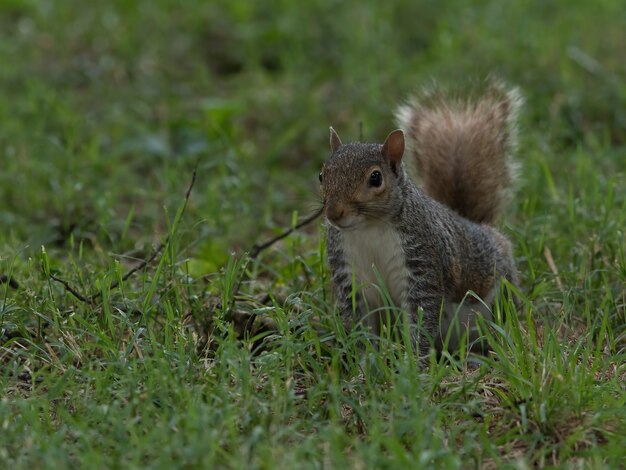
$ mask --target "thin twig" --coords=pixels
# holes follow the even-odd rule
[[[285,238],[289,235],[295,230],[307,225],[316,219],[321,215],[323,211],[323,207],[316,212],[312,215],[306,218],[302,221],[293,227],[287,230],[275,237],[263,243],[253,245],[253,246],[249,254],[250,259],[255,259],[262,251],[268,248],[277,242]]]
[[[20,288],[19,284],[12,276],[10,277],[6,275],[0,275],[0,284],[2,284],[7,283],[11,288],[16,289],[16,290]]]
[[[85,303],[92,305],[94,304],[93,296],[91,297],[85,297],[75,289],[66,281],[60,278],[59,278],[52,274],[48,276],[54,281],[59,283],[63,285],[66,290],[79,300]]]
[[[130,270],[123,275],[121,281],[124,282],[129,279],[132,275],[141,270],[154,261],[159,254],[170,241],[170,234],[168,234],[164,241],[159,244],[146,259]],[[66,290],[79,300],[94,306],[96,300],[103,295],[101,291],[95,293],[88,297],[81,294],[66,281],[51,274],[49,278],[63,285]],[[193,188],[196,180],[198,162],[196,162],[190,183],[186,192],[181,213],[181,218],[185,211]],[[118,287],[120,283],[117,279],[110,284],[109,289],[114,289]]]
[[[164,241],[159,244],[153,251],[151,255],[139,264],[125,273],[121,280],[124,282],[138,271],[143,269],[152,262],[169,242],[170,240],[170,234],[168,234]],[[185,195],[181,216],[185,212],[191,192],[196,180],[197,170],[197,162],[193,171],[191,180]],[[117,288],[120,283],[116,280],[111,283],[110,288]],[[100,291],[91,298],[101,295]]]
[[[236,297],[246,276],[246,272],[249,264],[254,259],[264,250],[286,237],[294,231],[310,223],[320,216],[324,210],[322,206],[318,211],[313,214],[291,228],[286,230],[277,236],[259,245],[255,244],[252,248],[241,271],[241,274],[238,279],[235,289],[233,289],[234,294],[227,309],[228,315],[232,312],[236,301]]]

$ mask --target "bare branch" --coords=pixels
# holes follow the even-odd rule
[[[275,237],[263,243],[253,245],[249,255],[250,259],[255,259],[262,251],[268,248],[277,242],[285,238],[289,235],[295,230],[307,225],[316,219],[321,215],[323,211],[323,207],[316,212],[312,215],[306,218],[302,221],[293,227],[287,230]]]
[[[76,298],[84,303],[87,303],[93,306],[94,302],[93,297],[85,297],[74,288],[66,281],[57,277],[51,273],[48,277],[54,281],[59,283],[63,285],[65,289],[69,292]]]
[[[170,235],[168,234],[165,240],[158,245],[153,251],[151,255],[135,267],[129,270],[122,278],[122,282],[125,281],[138,271],[143,269],[148,265],[154,261],[154,260],[162,250],[170,241]],[[181,218],[185,211],[194,185],[196,180],[197,170],[197,162],[193,171],[191,180],[185,195],[181,216]],[[120,283],[116,280],[111,283],[110,288],[117,288]],[[93,298],[102,294],[98,293],[91,297]]]
[[[20,287],[19,283],[11,276],[5,275],[0,275],[0,284],[2,284],[7,283],[11,288],[15,289],[19,289]]]
[[[122,276],[122,282],[126,281],[137,272],[143,269],[155,260],[159,254],[170,241],[170,234],[168,234],[164,241],[159,244],[146,259],[133,268],[131,269]],[[97,299],[102,296],[102,292],[95,293],[88,297],[81,294],[66,281],[51,274],[49,278],[63,285],[66,290],[79,300],[90,305],[94,305]],[[197,174],[198,163],[197,161],[192,174],[191,180],[186,192],[181,213],[181,218],[185,211],[193,188],[195,183]],[[118,280],[114,280],[108,288],[112,289],[118,288],[120,284]]]

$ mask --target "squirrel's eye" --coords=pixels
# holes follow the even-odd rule
[[[382,183],[382,175],[380,171],[376,170],[371,173],[371,174],[369,178],[369,185],[373,187],[380,187]]]
[[[323,180],[322,172],[320,172],[319,175],[319,180],[321,184]]]

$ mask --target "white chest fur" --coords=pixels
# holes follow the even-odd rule
[[[405,264],[405,256],[399,235],[392,227],[382,224],[373,224],[351,231],[342,232],[343,250],[347,258],[349,268],[356,278],[357,286],[361,288],[369,310],[387,305],[380,293],[387,291],[396,307],[405,307],[408,287],[409,274]]]

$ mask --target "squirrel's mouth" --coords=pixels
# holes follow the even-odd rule
[[[333,220],[327,217],[326,218],[329,224],[338,229],[344,231],[348,231],[357,229],[360,225],[360,221],[352,217],[348,218],[343,218],[339,220]]]
[[[349,230],[353,230],[360,226],[363,221],[363,217],[348,204],[325,204],[324,209],[324,215],[329,224],[338,229],[346,231]]]

